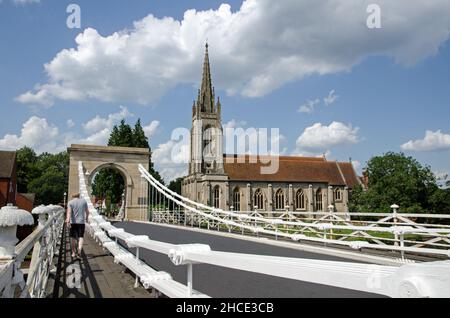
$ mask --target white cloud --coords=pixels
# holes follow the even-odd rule
[[[42,2],[39,0],[10,0],[10,2],[17,6],[24,6],[30,4],[38,4]],[[5,1],[1,0],[0,0],[0,4],[1,4]]]
[[[450,150],[450,135],[441,132],[441,129],[435,132],[431,131],[426,131],[424,139],[416,140],[412,140],[402,145],[401,148],[404,151],[419,151],[417,152],[426,151]]]
[[[63,149],[57,142],[59,135],[59,131],[57,127],[48,123],[46,119],[33,116],[23,124],[20,135],[10,134],[5,135],[0,141],[0,149],[13,150],[27,146],[32,147],[37,153],[48,152],[55,152],[60,151]]]
[[[102,130],[95,132],[88,136],[83,138],[76,138],[69,143],[68,144],[74,143],[78,144],[99,145],[104,146],[102,145],[107,145],[111,133],[111,129],[107,128],[102,129]]]
[[[333,147],[358,143],[360,139],[358,135],[359,127],[354,128],[350,125],[348,125],[338,122],[333,122],[328,126],[318,123],[317,123],[310,127],[306,128],[302,134],[298,139],[296,145],[297,146],[296,153],[302,153],[306,152],[315,153],[319,151],[326,151]]]
[[[336,95],[336,91],[334,90],[335,89],[331,90],[328,96],[323,99],[326,106],[329,106],[335,103],[339,98],[339,97],[340,96]]]
[[[304,113],[312,113],[315,109],[320,103],[320,100],[319,99],[313,100],[307,102],[299,107],[299,112]]]
[[[105,129],[112,129],[114,125],[118,123],[122,120],[134,116],[126,107],[120,105],[120,111],[116,113],[110,114],[105,118],[98,116],[98,115],[94,118],[83,124],[83,128],[86,133],[92,133],[90,134],[96,133]]]
[[[310,114],[314,112],[317,107],[321,105],[321,99],[318,98],[314,100],[311,100],[300,106],[299,110],[297,110],[301,113],[305,113]],[[336,96],[336,92],[333,88],[328,95],[328,96],[324,97],[323,100],[324,105],[329,106],[336,102],[339,98],[338,94]]]
[[[37,4],[41,2],[40,0],[12,0],[12,2],[16,5],[22,5],[22,6],[30,4]]]
[[[143,127],[144,132],[146,136],[149,140],[150,141],[152,137],[156,134],[160,125],[160,122],[158,121],[153,121],[148,125]]]
[[[70,131],[62,133],[55,125],[48,122],[47,119],[34,116],[24,123],[20,135],[12,134],[5,135],[0,141],[0,149],[16,150],[24,146],[32,147],[38,153],[46,152],[55,153],[63,151],[72,144],[106,145],[114,125],[124,118],[133,116],[126,107],[120,107],[120,111],[109,115],[105,117],[96,116],[82,125],[83,126],[84,136]],[[69,129],[74,127],[74,122],[70,119],[65,123]],[[155,126],[156,120],[147,127],[147,133],[151,133],[151,128]]]
[[[223,4],[216,10],[201,11],[187,10],[181,22],[169,17],[159,19],[150,15],[134,23],[134,27],[120,31],[108,36],[103,36],[90,27],[76,37],[76,48],[62,50],[44,67],[49,80],[17,98],[19,102],[52,106],[56,100],[77,100],[96,99],[109,102],[130,101],[145,104],[152,103],[178,84],[199,84],[204,41],[210,39],[214,78],[217,88],[224,89],[229,93],[252,97],[262,96],[289,82],[313,75],[332,74],[350,70],[369,56],[376,55],[387,56],[402,64],[411,65],[438,52],[440,47],[450,36],[450,2],[446,0],[436,0],[425,2],[421,0],[378,0],[382,9],[383,29],[369,30],[366,25],[368,0],[359,1],[337,0],[310,1],[288,0],[280,1],[262,0],[245,0],[238,11],[232,13],[230,5]]]
[[[229,129],[243,128],[248,125],[246,121],[241,121],[234,119],[233,119],[223,125],[223,128],[224,130]]]
[[[68,119],[70,120],[67,120],[66,124],[67,128],[71,129],[72,128],[75,126],[75,122],[71,119]]]
[[[188,167],[190,151],[189,140],[185,141],[180,144],[173,140],[169,140],[168,142],[161,144],[154,150],[152,158],[156,168],[160,174],[166,182],[170,182],[170,181],[180,177],[186,176],[188,172]]]

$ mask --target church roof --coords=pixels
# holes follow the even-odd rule
[[[351,188],[361,183],[351,163],[347,163],[332,161],[328,161],[324,158],[302,157],[288,156],[272,157],[262,156],[258,157],[244,156],[225,156],[224,165],[225,171],[231,181],[238,181],[253,182],[258,181],[262,182],[321,183],[326,183],[332,186],[347,186]],[[279,159],[279,170],[274,174],[261,174],[261,168],[270,166],[270,164],[263,163],[270,159],[274,160]],[[256,163],[254,163],[259,158]]]

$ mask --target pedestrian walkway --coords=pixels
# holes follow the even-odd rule
[[[150,292],[144,289],[141,284],[138,288],[133,288],[135,280],[133,276],[120,265],[115,264],[112,256],[105,251],[87,234],[85,236],[85,245],[81,256],[81,260],[72,260],[71,256],[69,239],[67,231],[65,230],[63,244],[61,245],[60,256],[56,271],[48,285],[48,293],[49,297],[58,298],[150,298],[154,297]],[[77,272],[81,274],[81,279],[77,279]]]

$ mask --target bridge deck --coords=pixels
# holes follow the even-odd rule
[[[194,265],[194,271],[193,288],[211,297],[220,298],[312,298],[318,297],[331,298],[348,297],[352,298],[367,297],[382,297],[377,295],[350,290],[320,285],[265,275],[203,264]],[[184,244],[197,243],[210,245],[213,250],[240,253],[291,257],[352,262],[346,259],[315,253],[307,252],[295,249],[286,248],[244,240],[210,234],[190,231],[183,228],[174,228],[153,224],[135,223],[117,223],[115,227],[120,227],[135,235],[148,235],[151,239],[174,244]],[[176,281],[186,284],[187,278],[186,266],[174,266],[167,256],[146,250],[140,250],[140,258],[157,270],[169,272]]]
[[[49,297],[60,298],[151,298],[152,294],[146,290],[141,286],[134,288],[134,279],[132,275],[124,271],[123,267],[114,263],[113,257],[106,252],[87,234],[85,236],[85,243],[84,250],[81,256],[81,261],[72,260],[71,256],[69,239],[66,232],[64,242],[61,251],[62,251],[58,268],[53,280],[49,281],[48,288]],[[81,274],[80,288],[70,288],[74,280],[70,273],[74,266],[80,268]]]

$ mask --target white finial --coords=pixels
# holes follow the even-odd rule
[[[19,209],[16,206],[9,205],[0,209],[0,258],[7,259],[13,259],[15,251],[15,246],[18,241],[16,234],[17,226],[32,225],[34,224],[34,219],[32,215],[27,211]]]

